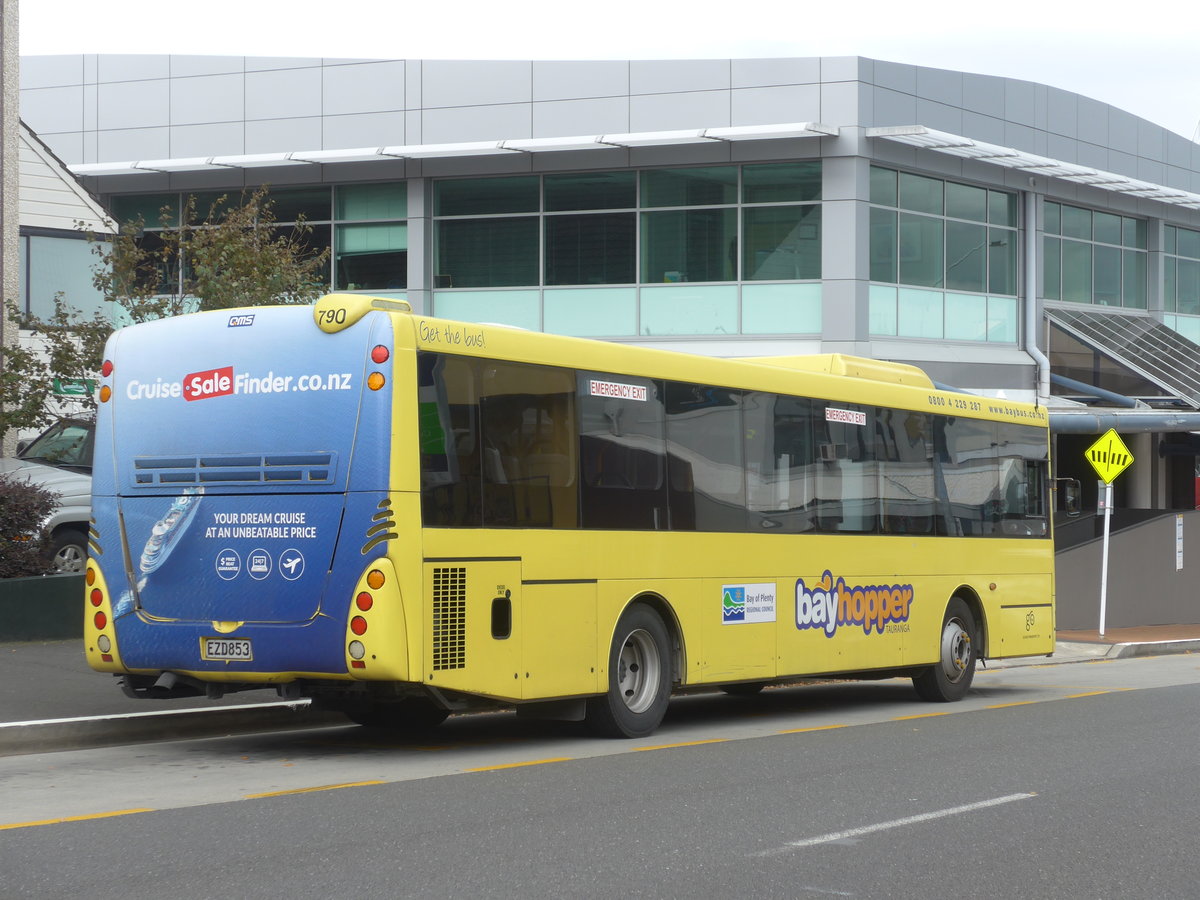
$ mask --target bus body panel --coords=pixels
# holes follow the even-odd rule
[[[99,406],[95,463],[93,558],[101,569],[113,609],[111,627],[125,669],[201,673],[207,680],[286,681],[303,672],[346,678],[346,638],[354,587],[372,561],[382,558],[396,532],[389,499],[390,447],[392,390],[370,390],[367,374],[384,369],[394,351],[391,318],[379,312],[334,335],[320,335],[320,355],[298,353],[314,336],[311,308],[276,307],[202,313],[118,330],[108,344],[110,399]]]
[[[308,621],[320,612],[323,589],[334,558],[345,500],[337,494],[234,495],[188,495],[123,498],[119,502],[119,513],[137,579],[140,607],[148,617],[167,620],[212,620],[286,623]]]

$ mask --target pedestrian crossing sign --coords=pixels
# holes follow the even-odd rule
[[[1105,484],[1109,484],[1120,474],[1134,462],[1134,458],[1115,430],[1110,429],[1085,451],[1085,456]]]

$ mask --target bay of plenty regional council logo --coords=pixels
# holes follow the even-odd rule
[[[722,585],[722,624],[746,624],[772,622],[776,621],[776,585],[772,583]]]
[[[724,586],[723,591],[722,607],[724,622],[745,622],[745,587]]]

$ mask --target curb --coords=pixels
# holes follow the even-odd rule
[[[1148,642],[1105,643],[1097,642],[1057,642],[1053,656],[1024,657],[988,661],[986,668],[995,669],[1039,665],[1057,665],[1083,663],[1119,659],[1200,652],[1200,639],[1188,639]]]
[[[1170,654],[1182,654],[1200,651],[1200,640],[1192,639],[1180,639],[1147,643],[1120,643],[1112,645],[1105,658],[1112,659],[1152,656]]]
[[[0,757],[112,746],[137,743],[328,727],[347,726],[350,722],[340,713],[312,709],[307,700],[208,709],[134,713],[105,716],[42,720],[0,724]]]

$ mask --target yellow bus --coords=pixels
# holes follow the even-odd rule
[[[1044,408],[941,390],[915,367],[843,356],[719,359],[415,315],[402,301],[333,294],[311,307],[274,307],[203,313],[119,330],[107,347],[98,424],[85,640],[91,666],[115,674],[134,698],[220,693],[270,685],[376,727],[425,728],[457,710],[497,706],[588,721],[597,733],[636,738],[658,728],[673,690],[711,684],[736,694],[803,677],[908,677],[927,701],[957,701],[970,687],[977,659],[1051,654],[1055,643],[1047,413]]]

